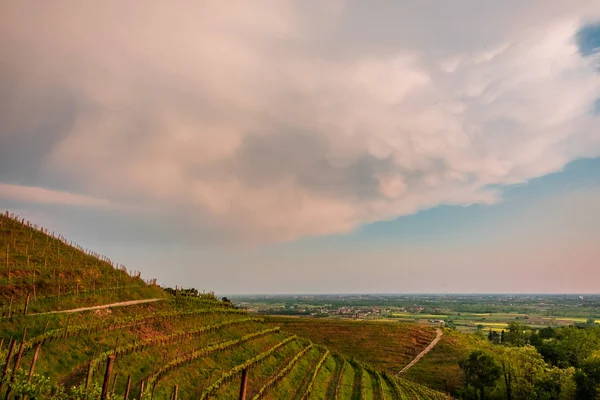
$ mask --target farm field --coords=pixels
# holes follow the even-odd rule
[[[472,333],[478,330],[500,330],[504,329],[512,322],[519,322],[535,328],[543,328],[547,326],[562,326],[569,325],[573,323],[584,323],[588,321],[588,318],[578,317],[565,317],[541,315],[533,313],[529,314],[519,313],[448,313],[439,315],[433,314],[409,313],[394,313],[392,318],[407,321],[412,321],[423,324],[434,325],[438,323],[431,323],[430,320],[437,320],[452,321],[452,323],[459,331],[464,332]],[[600,323],[600,319],[594,319],[596,323]]]

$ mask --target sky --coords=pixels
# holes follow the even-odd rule
[[[0,208],[16,213],[166,284],[226,293],[599,293],[600,275],[600,2],[551,0],[484,2],[478,0],[436,1],[280,0],[238,1],[69,1],[39,2],[25,0],[0,3]]]

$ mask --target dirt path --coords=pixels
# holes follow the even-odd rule
[[[154,302],[162,300],[158,298],[149,299],[135,300],[121,302],[95,306],[85,307],[74,309],[55,311],[33,314],[27,314],[30,315],[42,315],[46,314],[69,313],[73,313],[93,310],[104,309],[114,307],[119,307]]]
[[[441,339],[443,335],[443,331],[441,328],[437,328],[436,335],[436,336],[428,346],[420,353],[407,365],[397,374],[401,374],[405,372],[418,362],[422,357],[426,355],[429,351],[433,349]]]

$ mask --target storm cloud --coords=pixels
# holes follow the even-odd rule
[[[600,155],[599,116],[592,111],[600,94],[600,77],[595,59],[582,45],[596,46],[592,39],[580,39],[600,17],[600,6],[591,1],[516,2],[493,9],[479,1],[404,3],[385,7],[361,2],[334,0],[310,3],[286,1],[236,2],[124,2],[27,1],[3,2],[0,10],[0,198],[12,201],[73,205],[126,214],[143,227],[155,220],[170,220],[186,236],[205,240],[211,233],[226,241],[264,243],[294,240],[303,236],[349,232],[366,223],[391,219],[442,204],[496,203],[502,199],[498,188],[558,171],[573,160]]]

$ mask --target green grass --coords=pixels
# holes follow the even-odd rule
[[[343,374],[339,391],[340,398],[345,399],[351,399],[354,391],[354,381],[355,371],[352,365],[345,360]]]

